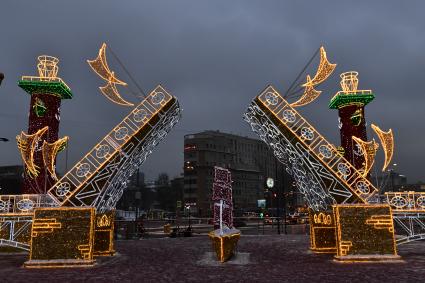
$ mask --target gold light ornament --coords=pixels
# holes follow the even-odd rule
[[[68,142],[69,138],[70,137],[66,136],[65,137],[58,140],[52,143],[49,143],[46,141],[43,142],[42,149],[43,161],[45,166],[50,174],[54,180],[58,179],[56,175],[55,168],[55,161],[57,154],[65,148]]]
[[[312,86],[319,84],[325,81],[332,73],[335,69],[337,64],[333,64],[328,61],[326,54],[326,52],[323,46],[321,46],[320,49],[320,61],[319,66],[315,75],[311,81],[307,81],[306,83],[302,85],[303,87]]]
[[[307,75],[307,80],[303,95],[300,98],[300,99],[289,105],[292,107],[297,107],[305,105],[310,103],[320,96],[320,95],[322,91],[318,91],[314,89],[314,85],[310,82],[312,81],[309,75]]]
[[[87,62],[94,72],[108,83],[104,86],[99,88],[103,95],[113,102],[120,105],[127,106],[133,106],[135,105],[123,99],[116,88],[115,84],[126,86],[126,83],[116,78],[114,72],[110,70],[106,60],[106,45],[107,44],[103,43],[101,49],[100,47],[99,53],[96,59],[92,60],[87,60]]]
[[[120,80],[115,77],[114,72],[111,72],[107,63],[106,58],[106,47],[107,47],[106,43],[103,43],[101,48],[100,48],[98,56],[93,60],[87,60],[87,62],[94,72],[99,75],[99,76],[105,80],[115,84],[118,84],[126,86],[128,84]]]
[[[384,167],[383,165],[382,171],[385,171],[392,159],[394,150],[394,139],[392,129],[390,129],[386,132],[382,131],[379,127],[373,124],[371,124],[372,129],[373,129],[378,136],[383,148],[385,156]]]
[[[16,136],[17,143],[22,159],[24,163],[29,176],[33,178],[38,176],[39,170],[38,172],[39,167],[34,164],[34,153],[41,138],[46,132],[48,130],[48,126],[46,126],[35,133],[30,135],[26,134],[22,131],[20,135]]]
[[[127,106],[134,106],[134,104],[126,101],[122,97],[118,92],[118,91],[114,83],[113,83],[109,81],[108,82],[105,86],[101,87],[99,87],[100,90],[104,96],[113,102],[120,105]]]
[[[373,165],[374,164],[376,152],[379,146],[374,140],[367,142],[364,141],[357,137],[353,136],[352,135],[353,140],[361,147],[363,154],[364,159],[365,159],[362,176],[366,177]]]

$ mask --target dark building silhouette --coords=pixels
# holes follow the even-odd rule
[[[24,170],[23,166],[17,165],[13,166],[4,166],[0,167],[0,194],[3,195],[9,195],[20,194],[23,192],[21,192],[23,181],[23,174]]]
[[[284,206],[282,200],[279,204],[273,194],[277,192],[282,197],[283,188],[285,190],[288,208],[303,205],[296,192],[289,194],[294,188],[291,177],[287,174],[282,164],[275,159],[272,152],[264,142],[259,140],[216,131],[206,131],[198,133],[186,135],[184,141],[184,189],[183,193],[184,203],[191,206],[191,212],[202,217],[211,217],[211,197],[214,174],[214,166],[224,167],[231,171],[233,181],[232,185],[234,208],[236,216],[245,211],[257,211],[257,200],[266,198],[268,207]],[[269,176],[275,180],[275,186],[272,191],[267,191],[266,180]]]

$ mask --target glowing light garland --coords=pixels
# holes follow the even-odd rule
[[[39,168],[34,162],[34,154],[42,137],[47,131],[48,127],[47,126],[37,131],[35,134],[30,135],[26,134],[22,131],[20,135],[16,136],[17,143],[19,150],[21,154],[21,157],[24,163],[29,176],[33,178],[38,176],[39,172]]]
[[[344,205],[341,204],[333,206],[334,216],[336,222],[337,246],[337,254],[334,258],[338,261],[347,263],[356,262],[399,260],[400,258],[397,253],[391,209],[388,205],[350,204]]]
[[[310,208],[314,211],[325,210],[330,208],[332,204],[339,203],[367,202],[369,198],[377,192],[376,188],[357,170],[322,136],[294,109],[283,98],[273,87],[268,86],[252,103],[245,115],[245,120],[250,123],[253,131],[272,148],[276,157],[286,166],[288,173],[294,177],[297,187],[304,196]]]
[[[103,95],[113,102],[120,105],[127,106],[134,106],[134,104],[128,102],[122,98],[117,89],[115,85],[117,84],[125,86],[128,84],[116,78],[114,72],[110,70],[106,60],[106,45],[107,44],[103,43],[101,49],[100,47],[99,53],[97,58],[93,60],[87,60],[87,62],[94,72],[97,74],[103,79],[107,81],[107,84],[104,86],[99,88]]]
[[[55,168],[55,162],[57,154],[65,148],[68,142],[69,138],[68,136],[64,136],[66,137],[60,139],[53,143],[49,143],[45,141],[43,143],[42,148],[42,152],[44,165],[47,169],[53,179],[56,180],[58,179],[56,175]]]
[[[372,129],[374,130],[380,140],[382,146],[384,151],[385,158],[384,165],[381,171],[385,171],[392,159],[394,150],[394,139],[392,129],[390,129],[386,132],[382,131],[379,127],[373,124],[371,124]]]
[[[307,84],[305,87],[304,92],[300,99],[295,102],[291,104],[291,107],[298,107],[309,104],[310,103],[320,96],[320,95],[322,91],[318,91],[314,89],[314,85],[312,84],[311,83],[311,79],[309,75],[307,77]]]
[[[87,60],[87,62],[94,72],[100,76],[103,79],[110,82],[115,84],[119,84],[125,86],[128,84],[116,78],[113,72],[110,70],[106,60],[106,47],[108,46],[104,42],[99,50],[98,56],[93,60]]]
[[[31,234],[31,246],[29,260],[23,264],[28,268],[46,268],[84,266],[92,266],[94,263],[93,254],[94,230],[95,208],[88,208],[63,207],[59,208],[39,208],[35,210]]]
[[[124,190],[127,185],[129,177],[137,170],[154,148],[167,134],[180,119],[181,113],[177,99],[169,94],[162,86],[158,86],[136,107],[90,151],[47,192],[60,206],[94,206],[99,214],[114,209]]]
[[[315,75],[311,81],[307,80],[306,84],[301,85],[304,87],[317,85],[325,81],[332,73],[336,67],[337,64],[331,64],[328,60],[326,56],[326,52],[323,46],[321,47],[320,48],[320,61],[319,66]]]
[[[102,87],[99,87],[99,88],[103,95],[113,102],[120,105],[127,106],[134,106],[134,104],[126,101],[127,100],[124,100],[118,92],[118,91],[115,85],[109,81],[108,81],[106,85]]]
[[[215,166],[214,169],[214,178],[212,199],[214,203],[213,216],[214,224],[220,226],[220,230],[221,236],[223,233],[223,224],[230,228],[234,227],[233,226],[233,209],[231,179],[231,172],[227,169]]]
[[[365,160],[363,170],[363,177],[367,176],[374,163],[377,150],[379,146],[374,140],[367,142],[364,141],[357,137],[353,136],[352,135],[352,139],[360,146],[362,150],[361,151]]]
[[[298,107],[306,105],[310,103],[316,99],[320,96],[321,92],[314,89],[314,85],[315,86],[325,81],[333,72],[337,64],[332,64],[328,61],[326,55],[326,51],[322,45],[320,48],[320,61],[319,66],[313,79],[307,74],[306,83],[302,85],[304,88],[304,92],[300,99],[295,102],[291,104],[291,107]]]

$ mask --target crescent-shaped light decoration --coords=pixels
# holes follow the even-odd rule
[[[48,129],[48,126],[47,126],[30,135],[26,134],[22,131],[20,135],[16,136],[17,143],[22,159],[24,163],[29,176],[33,178],[38,176],[39,170],[38,172],[38,167],[34,163],[34,153],[36,149],[37,145],[41,138],[45,133]]]
[[[116,78],[113,72],[111,71],[110,70],[106,60],[106,45],[107,44],[103,43],[101,48],[100,48],[98,56],[93,60],[87,60],[87,62],[94,72],[100,76],[103,79],[110,82],[117,84],[123,85],[127,85],[128,84]]]
[[[51,176],[54,180],[58,180],[55,169],[55,161],[57,154],[65,148],[68,142],[69,138],[70,137],[66,136],[52,143],[49,143],[45,141],[43,142],[42,149],[43,160],[44,164]]]
[[[384,165],[382,169],[383,173],[384,172],[390,163],[392,159],[394,151],[394,139],[392,129],[390,129],[386,132],[382,131],[379,127],[373,124],[371,124],[372,129],[373,129],[378,136],[379,139],[383,148],[385,157]]]
[[[300,99],[289,105],[292,107],[298,107],[303,106],[310,103],[320,96],[320,95],[322,92],[323,91],[318,91],[314,89],[314,85],[309,83],[312,81],[309,75],[307,75],[307,80],[303,95],[300,98]]]
[[[362,175],[364,177],[366,177],[373,165],[375,160],[375,156],[378,148],[379,146],[374,140],[367,142],[364,141],[357,137],[353,136],[352,135],[353,140],[362,147],[363,156],[365,160]]]
[[[117,87],[116,89],[115,84],[109,81],[105,86],[99,88],[103,95],[113,102],[120,105],[127,106],[133,106],[135,105],[131,103],[124,100],[118,92]]]
[[[333,64],[329,62],[326,56],[326,52],[323,46],[321,46],[320,49],[320,61],[319,66],[315,75],[311,81],[307,81],[306,83],[301,86],[306,87],[310,85],[317,85],[325,81],[332,73],[335,69],[337,64]]]

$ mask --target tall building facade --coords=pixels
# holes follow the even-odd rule
[[[184,182],[183,197],[185,205],[189,205],[191,212],[201,217],[211,217],[211,197],[214,174],[214,165],[229,169],[232,174],[233,203],[236,214],[242,211],[257,211],[257,200],[267,197],[273,198],[273,192],[267,193],[266,180],[269,176],[275,180],[274,192],[283,192],[283,186],[287,194],[293,187],[291,178],[285,171],[282,164],[275,159],[272,152],[265,143],[259,140],[216,131],[206,131],[198,133],[186,135],[184,139]],[[276,200],[268,199],[269,206],[276,206]]]

